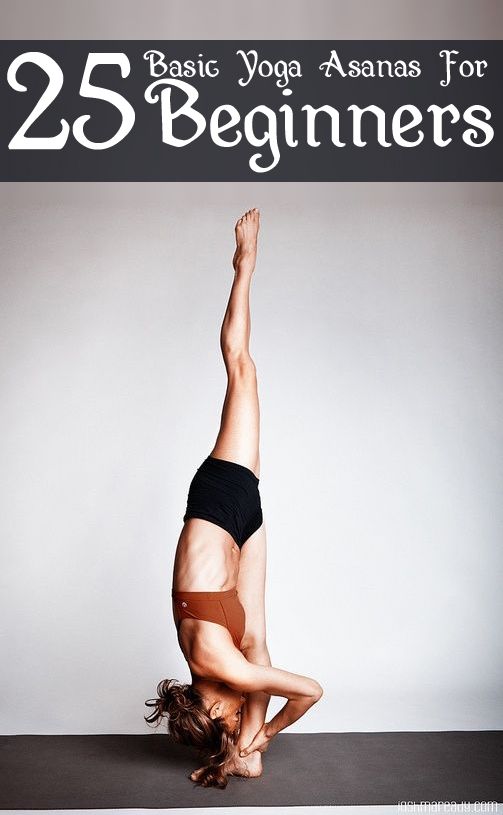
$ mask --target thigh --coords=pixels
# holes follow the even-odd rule
[[[237,586],[239,598],[244,608],[246,617],[245,632],[241,646],[265,642],[266,638],[265,603],[266,551],[266,534],[265,523],[262,523],[261,527],[246,541],[241,550]]]
[[[254,364],[251,359],[242,364],[236,365],[228,370],[228,379],[226,393],[222,411],[220,428],[214,448],[211,452],[212,456],[235,462],[252,470],[259,477],[259,426],[260,422],[257,380]]]

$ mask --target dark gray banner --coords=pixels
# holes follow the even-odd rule
[[[2,41],[0,90],[2,115],[0,179],[11,181],[401,181],[503,181],[501,131],[502,120],[501,66],[503,54],[502,41],[81,41],[29,41]]]

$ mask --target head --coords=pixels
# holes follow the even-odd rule
[[[239,734],[241,722],[242,708],[246,698],[242,692],[233,690],[224,683],[207,680],[197,680],[197,682],[193,682],[192,687],[196,689],[202,697],[205,709],[212,720],[220,719],[227,732],[236,740]]]
[[[224,766],[235,750],[241,719],[241,711],[245,698],[241,693],[233,690],[224,684],[208,680],[198,680],[190,684],[182,684],[174,680],[163,680],[157,685],[157,698],[147,700],[146,705],[154,710],[145,718],[147,722],[156,726],[166,717],[168,724],[168,731],[175,741],[195,747],[207,755],[209,765],[207,771],[197,781],[204,786],[226,787],[227,777]]]

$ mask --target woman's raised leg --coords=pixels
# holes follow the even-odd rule
[[[250,468],[259,477],[260,464],[259,451],[259,405],[256,369],[249,350],[250,326],[249,292],[255,264],[259,214],[257,210],[250,210],[236,224],[236,251],[233,262],[235,272],[233,284],[221,331],[221,346],[228,377],[227,390],[222,413],[221,427],[212,455],[234,461]],[[266,542],[265,523],[245,542],[241,550],[237,587],[240,599],[245,611],[246,625],[241,648],[249,662],[266,666],[271,664],[266,642],[265,604]],[[262,691],[248,694],[244,708],[238,747],[244,747],[251,741],[264,722],[270,696]],[[254,774],[260,774],[262,759],[259,753],[254,758]]]
[[[210,455],[238,463],[251,469],[258,478],[260,469],[259,446],[259,405],[255,364],[250,354],[249,345],[251,327],[249,298],[251,281],[255,267],[259,224],[259,213],[256,208],[245,213],[236,224],[236,249],[233,260],[234,278],[220,333],[220,345],[227,373],[227,387],[221,417],[220,429],[213,449]]]

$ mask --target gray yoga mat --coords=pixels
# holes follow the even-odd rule
[[[1,809],[165,808],[174,807],[340,805],[393,805],[400,801],[503,801],[503,731],[419,732],[281,734],[273,741],[264,757],[264,775],[258,779],[231,778],[226,790],[199,788],[186,778],[199,763],[192,749],[174,744],[167,735],[0,736],[1,773],[0,804]]]

